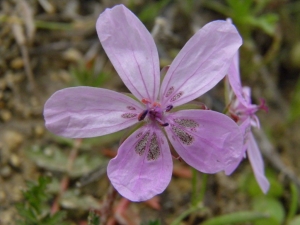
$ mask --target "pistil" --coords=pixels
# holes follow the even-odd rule
[[[169,126],[169,123],[163,121],[164,112],[168,112],[174,107],[171,105],[167,106],[163,111],[161,108],[161,104],[157,102],[153,102],[153,104],[150,100],[146,99],[142,99],[141,102],[145,104],[147,108],[147,109],[142,112],[138,115],[138,121],[141,121],[145,119],[148,114],[148,116],[149,120],[153,121],[157,121],[157,122],[159,125],[164,127]]]

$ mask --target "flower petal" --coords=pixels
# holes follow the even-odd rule
[[[88,87],[71,87],[56,92],[46,101],[44,109],[44,116],[47,129],[56,134],[61,136],[73,138],[83,138],[99,136],[115,132],[126,128],[138,122],[138,115],[143,109],[139,103],[131,98],[119,93],[105,89]]]
[[[256,142],[254,137],[252,133],[249,133],[249,141],[247,153],[256,179],[263,193],[267,193],[268,189],[269,191],[270,184],[265,175],[264,174],[264,164],[262,156]]]
[[[248,147],[249,139],[248,141],[249,132],[251,132],[250,118],[249,117],[239,125],[241,133],[243,134],[244,140],[243,151],[242,149],[241,154],[238,160],[234,163],[233,163],[225,169],[225,174],[227,175],[231,175],[239,165],[243,159],[244,159],[246,155],[246,151]]]
[[[229,81],[233,89],[234,90],[238,90],[233,92],[241,92],[242,90],[240,75],[239,68],[239,53],[237,52],[234,56],[230,66],[229,68],[228,75]]]
[[[235,163],[240,157],[243,146],[243,138],[239,128],[235,122],[223,114],[208,110],[183,110],[167,115],[169,126],[164,128],[165,129],[169,139],[175,149],[184,161],[198,170],[205,173],[215,173],[223,170],[233,163]]]
[[[251,105],[252,100],[251,99],[251,88],[247,86],[243,86],[245,87],[242,87],[242,94],[248,106]],[[252,106],[255,107],[257,106]]]
[[[169,69],[163,81],[161,89],[160,98],[162,101],[162,105],[170,105],[177,106],[193,100],[209,90],[217,84],[227,73],[233,57],[242,43],[242,39],[234,26],[226,21],[214,21],[206,25],[195,34],[186,44],[174,60]]]
[[[172,173],[172,158],[166,137],[161,130],[153,125],[147,125],[134,132],[119,148],[117,156],[109,162],[107,173],[113,185],[120,194],[132,201],[144,201],[149,199],[165,190],[170,181]]]
[[[156,100],[159,90],[160,76],[159,65],[159,61],[157,49],[153,39],[151,35],[145,27],[137,17],[123,5],[118,5],[110,9],[106,9],[99,17],[96,24],[97,33],[101,43],[112,64],[125,84],[132,93],[140,100],[144,98],[154,101]]]
[[[243,89],[241,83],[239,68],[239,55],[240,54],[236,53],[230,66],[228,71],[228,75],[227,75],[229,83],[231,87],[239,102],[245,106],[247,106],[249,103],[243,94]]]

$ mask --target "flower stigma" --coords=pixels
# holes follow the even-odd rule
[[[157,122],[158,122],[159,125],[164,127],[169,126],[169,123],[165,122],[164,121],[164,112],[168,112],[174,107],[171,105],[167,106],[164,110],[162,109],[161,104],[157,102],[153,102],[153,104],[150,100],[146,99],[142,99],[142,103],[143,103],[146,105],[147,109],[142,112],[138,115],[138,121],[140,121],[144,120],[147,116],[148,114],[148,121]]]

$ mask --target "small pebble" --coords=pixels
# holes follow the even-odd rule
[[[13,59],[10,63],[10,66],[14,69],[19,69],[23,68],[24,64],[24,62],[22,58],[17,58]]]
[[[11,176],[12,172],[11,168],[7,165],[5,166],[2,168],[1,167],[0,174],[3,178],[7,178]]]
[[[14,186],[11,191],[11,197],[14,202],[18,202],[22,200],[23,196],[22,194],[22,190],[20,186]]]
[[[71,77],[69,73],[67,71],[63,70],[59,72],[59,74],[60,78],[63,82],[68,83],[71,81]]]
[[[9,161],[11,165],[17,168],[21,165],[21,161],[19,157],[20,156],[15,155],[17,154],[12,154],[10,157]]]
[[[2,121],[7,122],[10,120],[11,120],[12,116],[9,110],[3,109],[2,111],[1,109],[0,116]]]
[[[5,224],[9,225],[7,224],[13,224],[10,222],[14,221],[15,215],[16,217],[16,212],[12,209],[8,209],[6,210],[0,211],[0,224],[4,224],[3,225]]]
[[[10,149],[8,150],[14,150],[18,148],[22,143],[24,140],[24,136],[21,134],[15,131],[9,130],[10,131],[6,131],[3,135],[4,144]]]
[[[43,135],[45,131],[44,127],[40,125],[36,125],[34,128],[34,133],[35,137],[41,137]]]
[[[35,107],[39,105],[38,99],[34,96],[33,95],[30,99],[30,102],[31,106]]]
[[[6,199],[6,195],[4,191],[0,191],[0,202],[2,202]]]
[[[53,149],[49,148],[45,148],[44,150],[44,154],[47,156],[52,156],[53,154]]]
[[[76,62],[77,62],[82,60],[83,58],[83,57],[80,51],[76,49],[72,48],[71,48],[67,50],[63,53],[64,60],[65,59],[69,61]]]

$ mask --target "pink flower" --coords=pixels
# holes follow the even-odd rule
[[[242,87],[241,85],[239,69],[239,57],[237,52],[234,58],[228,72],[228,77],[229,83],[235,96],[233,96],[233,100],[230,105],[229,109],[229,113],[235,118],[240,126],[241,130],[244,134],[244,141],[243,154],[241,154],[239,162],[228,167],[225,171],[227,175],[231,174],[237,167],[240,163],[244,157],[246,152],[249,158],[256,179],[262,191],[265,193],[268,191],[270,185],[267,179],[264,174],[264,163],[261,154],[254,137],[251,131],[251,127],[255,127],[260,128],[259,118],[254,114],[260,109],[268,110],[263,100],[260,105],[256,105],[251,103],[251,89],[248,87]]]
[[[72,138],[85,138],[105,135],[121,130],[138,123],[143,124],[122,143],[118,150],[117,156],[109,162],[107,171],[109,179],[120,194],[132,201],[144,201],[164,191],[170,181],[172,173],[172,158],[168,142],[170,142],[183,160],[200,171],[206,173],[215,173],[223,170],[239,158],[242,147],[242,135],[236,123],[225,115],[209,110],[175,110],[174,107],[184,104],[200,96],[216,85],[226,74],[233,57],[242,42],[241,38],[234,26],[224,21],[215,21],[206,25],[191,38],[177,56],[168,70],[160,86],[160,77],[158,53],[152,36],[134,14],[121,4],[102,13],[97,20],[96,28],[101,44],[122,80],[137,100],[122,94],[101,88],[83,87],[66,88],[53,94],[45,104],[44,115],[46,122],[46,127],[55,134]]]

